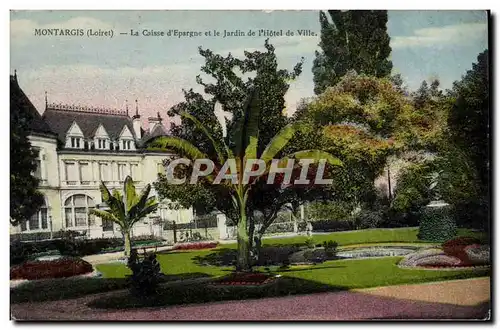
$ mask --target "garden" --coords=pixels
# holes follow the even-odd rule
[[[72,264],[68,258],[44,261],[44,272],[34,281],[28,281],[11,289],[11,302],[15,303],[75,298],[89,294],[116,291],[105,297],[97,298],[88,304],[93,308],[127,309],[135,307],[160,306],[228,300],[253,299],[268,297],[355,289],[391,285],[490,276],[488,238],[484,233],[461,229],[457,232],[457,238],[441,243],[423,241],[417,238],[418,228],[398,229],[376,229],[315,235],[310,237],[270,238],[264,240],[261,253],[251,273],[236,273],[234,268],[237,251],[235,244],[224,244],[213,247],[213,243],[202,243],[183,244],[182,248],[150,255],[130,257],[128,264],[120,261],[92,266],[73,259]],[[35,279],[29,273],[39,273],[31,261],[18,268],[11,268],[11,278]],[[46,281],[48,269],[53,269],[53,278],[64,277]],[[67,277],[72,272],[73,277]]]

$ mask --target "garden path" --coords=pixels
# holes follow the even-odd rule
[[[398,319],[484,319],[488,317],[490,297],[490,277],[472,279],[385,287],[339,292],[324,293],[240,301],[231,301],[192,305],[156,308],[131,309],[119,311],[89,309],[85,304],[99,296],[105,296],[113,293],[98,294],[76,299],[43,303],[25,303],[11,306],[11,315],[17,320],[132,320],[159,321],[178,320],[189,321],[212,320],[337,320]]]

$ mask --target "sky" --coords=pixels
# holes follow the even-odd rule
[[[203,57],[198,53],[198,47],[206,48],[225,56],[230,52],[237,57],[243,57],[244,50],[264,49],[265,36],[222,37],[224,30],[246,32],[259,29],[293,31],[295,36],[270,37],[270,41],[275,47],[280,68],[289,70],[304,57],[303,73],[292,83],[286,97],[287,113],[292,114],[300,98],[313,96],[313,84],[312,65],[319,40],[319,11],[284,11],[11,11],[10,32],[11,75],[16,69],[20,86],[42,114],[45,108],[45,90],[49,102],[125,109],[127,103],[134,110],[136,98],[143,121],[159,112],[164,119],[164,123],[168,123],[167,109],[183,100],[182,88],[202,92],[202,88],[196,83],[196,76],[202,74]],[[423,80],[438,78],[443,88],[450,88],[475,62],[478,54],[488,47],[487,13],[483,11],[401,11],[388,11],[388,33],[391,38],[393,73],[400,73],[409,89],[416,89]],[[34,31],[39,28],[82,29],[113,31],[113,37],[61,36],[35,36]],[[200,37],[155,37],[120,35],[120,31],[129,34],[131,29],[140,33],[144,30],[166,31],[173,30],[202,32]],[[309,30],[317,36],[298,36],[296,30]],[[205,31],[220,30],[221,36],[205,36]]]

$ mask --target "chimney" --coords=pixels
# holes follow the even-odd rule
[[[156,125],[159,124],[161,125],[162,121],[162,119],[158,111],[157,116],[158,117],[150,117],[148,118],[149,128],[149,133],[151,134],[153,131]]]
[[[141,133],[141,123],[140,116],[138,110],[138,103],[136,99],[136,112],[134,116],[132,117],[133,121],[133,128],[137,139],[141,139],[142,138]],[[128,109],[127,110],[128,112]]]

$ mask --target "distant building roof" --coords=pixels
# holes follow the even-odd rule
[[[96,131],[101,123],[111,139],[116,140],[126,125],[136,140],[135,133],[133,129],[132,119],[124,112],[113,111],[106,109],[58,105],[48,105],[43,115],[43,119],[58,136],[61,141],[65,141],[66,135],[73,122],[76,122],[82,131],[84,138],[89,139],[93,138]]]
[[[169,134],[168,133],[165,128],[162,124],[156,124],[154,127],[153,131],[150,133],[149,132],[145,132],[141,141],[142,145],[144,145],[151,140],[157,137],[162,136],[166,136]]]
[[[25,111],[32,117],[29,125],[31,130],[33,134],[51,135],[55,135],[55,133],[46,122],[42,119],[42,117],[35,107],[19,86],[16,75],[10,75],[10,103],[11,111]]]

